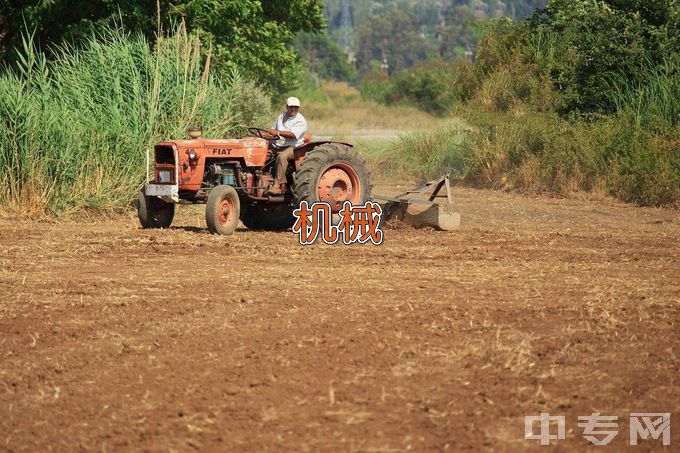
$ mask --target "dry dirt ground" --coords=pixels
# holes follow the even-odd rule
[[[237,232],[233,237],[213,237],[206,232],[200,209],[183,209],[170,230],[141,230],[132,216],[117,220],[32,224],[9,219],[0,221],[0,450],[19,451],[129,450],[314,451],[493,450],[548,449],[524,438],[524,416],[545,412],[566,417],[566,440],[557,442],[558,450],[589,449],[616,451],[627,448],[630,412],[672,412],[672,446],[665,451],[680,449],[680,400],[678,348],[680,344],[680,216],[677,211],[638,208],[605,200],[562,200],[455,188],[463,229],[449,233],[399,228],[386,229],[384,245],[301,247],[292,233]],[[584,438],[576,417],[596,412],[619,416],[619,434],[608,447],[592,447]],[[635,451],[661,450],[661,441],[648,438]]]

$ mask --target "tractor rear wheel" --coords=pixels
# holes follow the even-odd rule
[[[168,228],[171,224],[174,217],[175,207],[175,203],[168,203],[154,196],[146,196],[142,188],[138,194],[138,198],[136,204],[139,220],[143,228]]]
[[[240,209],[240,201],[237,193],[235,189],[228,185],[219,185],[211,190],[206,203],[206,221],[209,231],[214,234],[229,235],[235,231],[238,225]]]
[[[295,183],[293,189],[296,206],[302,201],[306,201],[310,204],[317,202],[327,202],[331,207],[332,212],[338,212],[342,207],[344,201],[350,201],[352,205],[361,205],[369,200],[372,187],[372,178],[365,161],[353,147],[338,143],[325,143],[306,153],[305,157],[295,175]]]
[[[251,230],[280,231],[286,230],[292,227],[294,220],[292,213],[292,209],[289,205],[281,206],[249,205],[242,211],[241,220],[246,227]]]

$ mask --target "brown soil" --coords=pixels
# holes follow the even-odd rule
[[[44,224],[7,220],[0,221],[0,450],[217,450],[362,451],[494,449],[506,451],[542,447],[524,439],[524,416],[543,412],[566,416],[567,439],[558,443],[565,450],[589,447],[576,418],[594,412],[619,416],[619,434],[609,448],[620,449],[628,444],[629,412],[670,412],[679,415],[680,217],[677,211],[638,208],[605,200],[561,200],[456,188],[463,229],[449,233],[403,228],[387,229],[383,246],[299,246],[293,234],[240,231],[228,238],[208,235],[200,208],[183,208],[170,230],[141,230],[133,216],[116,220]],[[648,439],[635,450],[660,449],[661,441]],[[680,446],[679,429],[674,427],[672,443]]]

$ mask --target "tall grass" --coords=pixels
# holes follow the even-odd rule
[[[451,119],[446,123],[430,130],[419,130],[403,133],[395,140],[391,141],[365,140],[357,141],[356,146],[367,157],[370,165],[376,170],[374,174],[387,179],[394,178],[418,180],[429,180],[441,176],[443,172],[449,171],[452,177],[461,179],[467,174],[468,160],[470,159],[468,138],[469,130],[463,121],[456,119]]]
[[[188,35],[181,25],[173,36],[159,39],[156,46],[151,47],[141,35],[131,35],[116,29],[105,30],[77,48],[67,46],[56,49],[54,58],[48,60],[29,37],[25,38],[18,68],[5,68],[0,78],[0,204],[19,206],[32,212],[58,214],[82,209],[117,210],[130,202],[145,173],[145,150],[161,139],[183,138],[186,127],[200,124],[207,136],[219,137],[233,135],[246,124],[260,124],[269,109],[269,100],[257,87],[234,73],[225,80],[219,80],[210,73],[210,51],[202,53],[198,40]]]
[[[547,191],[563,195],[577,190],[598,191],[603,190],[603,178],[607,168],[600,156],[599,142],[588,125],[576,125],[562,119],[554,112],[509,113],[488,115],[476,111],[470,106],[465,113],[477,126],[469,139],[470,146],[468,168],[465,179],[472,184],[487,187],[536,192]]]
[[[639,76],[637,80],[630,79],[621,74],[613,75],[608,82],[609,99],[619,113],[632,114],[635,118],[638,125],[649,125],[650,122],[663,121],[673,125],[678,125],[680,118],[680,56],[675,55],[665,59],[658,66],[649,60],[644,67],[639,70]]]

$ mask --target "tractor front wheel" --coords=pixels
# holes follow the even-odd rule
[[[240,209],[240,201],[237,193],[235,189],[228,185],[219,185],[211,190],[206,203],[206,221],[209,231],[214,234],[229,235],[235,231],[238,225]]]
[[[138,194],[138,198],[136,204],[139,220],[143,228],[168,228],[171,224],[174,217],[175,209],[175,204],[166,202],[154,196],[146,196],[142,188]]]

